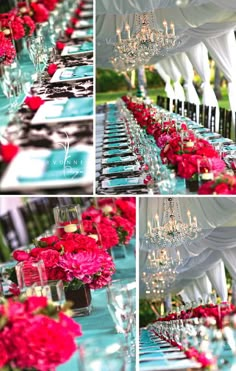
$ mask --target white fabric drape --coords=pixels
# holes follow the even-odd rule
[[[219,37],[213,38],[210,40],[205,40],[205,43],[212,57],[215,61],[223,73],[226,78],[228,82],[228,93],[230,104],[231,110],[236,113],[236,71],[235,64],[236,48],[236,44],[235,35],[233,29],[231,31]],[[235,127],[235,121],[233,126],[232,124],[232,136],[235,131],[234,125]]]
[[[165,83],[165,91],[167,95],[170,99],[174,99],[175,97],[175,93],[173,88],[171,84],[171,80],[169,76],[165,71],[161,64],[162,63],[157,63],[153,66],[164,81]]]
[[[203,98],[203,104],[209,106],[214,107],[218,107],[218,102],[213,88],[210,83],[210,69],[208,55],[208,51],[206,47],[203,43],[199,43],[191,48],[187,51],[187,54],[192,64],[202,80]]]
[[[184,88],[185,86],[186,96],[186,100],[191,103],[198,105],[200,104],[200,101],[197,93],[195,88],[193,84],[194,75],[194,71],[191,63],[189,59],[185,53],[180,53],[178,54],[177,54],[173,57],[174,61],[185,81]]]
[[[217,293],[221,298],[223,302],[226,302],[228,297],[227,291],[226,278],[224,264],[222,260],[220,262],[211,269],[207,271],[207,275],[211,282]]]
[[[181,73],[172,59],[173,58],[165,58],[159,62],[159,66],[160,64],[164,70],[170,77],[173,81],[175,95],[175,99],[177,99],[181,101],[185,101],[185,95],[184,90],[180,82],[181,77]]]

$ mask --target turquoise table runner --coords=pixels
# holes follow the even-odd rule
[[[83,336],[77,340],[80,343],[89,338],[97,338],[99,342],[99,335],[107,339],[107,344],[118,339],[123,339],[123,335],[116,333],[115,327],[107,308],[106,288],[92,291],[92,312],[90,316],[75,318],[76,322],[80,323],[82,327]],[[116,279],[135,278],[135,257],[134,253],[135,245],[135,241],[133,238],[130,244],[127,248],[127,258],[115,258],[116,268],[116,272],[112,279]],[[79,371],[78,360],[78,352],[66,363],[57,368],[57,371]],[[135,369],[135,365],[131,363],[130,371]],[[118,252],[119,247],[117,247],[117,254]],[[116,246],[115,248],[112,250],[116,250]]]

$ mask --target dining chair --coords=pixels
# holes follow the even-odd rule
[[[224,126],[226,113],[226,109],[221,107],[219,109],[219,135],[220,133],[223,137]]]
[[[0,224],[2,232],[7,244],[9,247],[11,251],[13,251],[18,248],[21,247],[21,243],[16,229],[14,223],[10,210],[5,214],[0,216]]]
[[[37,216],[34,215],[31,210],[28,204],[26,204],[24,205],[19,207],[18,210],[24,222],[28,236],[28,240],[31,242],[41,234],[41,230],[39,224],[36,220]]]

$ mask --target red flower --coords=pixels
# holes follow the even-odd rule
[[[42,296],[31,296],[33,297],[28,297],[24,303],[26,311],[31,313],[39,309],[44,308],[48,305],[47,301],[48,301],[46,297]]]
[[[45,7],[47,9],[50,11],[53,11],[55,8],[58,2],[58,0],[40,0],[40,1]]]
[[[67,30],[65,31],[67,36],[71,36],[74,31],[74,29],[69,27],[70,28],[65,29]]]
[[[230,190],[227,184],[225,183],[221,183],[217,185],[214,189],[214,193],[219,194],[231,194]]]
[[[52,236],[46,237],[41,238],[40,241],[40,242],[44,242],[45,243],[49,246],[53,245],[60,240],[59,239],[57,236],[53,235]]]
[[[33,11],[33,17],[34,21],[38,23],[42,23],[47,21],[49,17],[49,13],[45,6],[42,4],[34,2],[31,2],[31,5],[30,5]]]
[[[55,267],[53,268],[47,268],[46,271],[48,280],[60,280],[67,281],[67,275],[64,269],[60,267]]]
[[[119,198],[115,200],[115,203],[118,208],[120,211],[121,216],[127,219],[134,225],[136,224],[136,203],[131,200],[130,200],[127,198]]]
[[[3,161],[7,163],[11,162],[14,157],[16,156],[19,151],[19,147],[13,144],[10,143],[6,145],[1,144],[0,151]]]
[[[41,97],[37,96],[28,97],[30,96],[26,97],[25,102],[25,103],[30,109],[34,111],[38,110],[39,107],[43,104],[44,104],[44,100],[41,99]]]
[[[12,283],[9,287],[9,291],[12,295],[17,296],[19,296],[21,293],[19,287],[14,283]]]
[[[111,219],[113,220],[115,228],[121,230],[121,235],[124,231],[126,235],[124,240],[120,238],[120,243],[123,243],[128,244],[134,233],[134,228],[133,224],[126,219],[120,216],[115,216]],[[119,235],[120,237],[120,234]]]
[[[25,24],[23,24],[26,36],[32,36],[32,35],[34,32],[36,27],[34,22],[30,16],[26,15],[25,14],[22,18],[24,23]]]
[[[57,69],[58,68],[56,64],[50,64],[48,67],[47,71],[50,76],[53,76]]]
[[[119,238],[117,232],[114,227],[111,226],[106,223],[103,222],[99,224],[98,223],[97,227],[99,239],[103,248],[106,249],[111,248],[116,245],[119,244]]]
[[[63,50],[66,45],[65,43],[58,41],[56,43],[56,47],[59,51]]]
[[[42,259],[46,268],[50,268],[56,266],[59,260],[60,255],[58,251],[50,249],[44,250],[45,249],[40,249],[42,250],[40,254],[38,255],[38,259]]]
[[[3,341],[3,339],[0,339],[0,367],[2,368],[7,364],[9,360],[9,356],[8,355],[7,350]]]
[[[28,253],[24,251],[19,250],[15,250],[13,253],[13,258],[18,261],[21,262],[19,261],[24,261],[29,259],[30,256],[29,253]]]
[[[14,47],[10,40],[5,37],[4,33],[0,31],[0,63],[3,63],[4,65],[8,65],[12,63],[16,55],[16,52]]]

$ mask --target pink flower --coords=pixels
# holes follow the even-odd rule
[[[21,262],[19,261],[24,261],[29,259],[30,256],[29,253],[28,253],[24,251],[19,250],[15,250],[13,253],[13,258],[18,261]]]
[[[76,254],[66,253],[60,257],[58,265],[66,271],[68,279],[71,280],[75,277],[84,282],[89,283],[92,281],[92,276],[98,272],[100,268],[100,264],[98,259],[99,255],[98,252],[92,251],[83,251]]]

